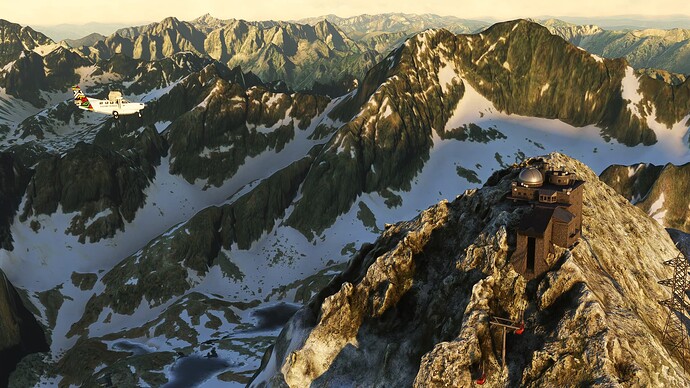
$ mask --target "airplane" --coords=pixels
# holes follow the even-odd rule
[[[119,91],[110,91],[107,100],[102,100],[88,97],[83,93],[78,85],[72,87],[74,95],[74,102],[76,106],[83,110],[87,110],[103,114],[111,114],[116,121],[120,115],[125,115],[136,114],[141,117],[141,110],[145,108],[145,103],[140,103],[130,102],[122,97],[122,93]]]

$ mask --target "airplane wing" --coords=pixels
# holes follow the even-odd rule
[[[93,107],[78,85],[76,85],[72,87],[72,88],[74,95],[74,101],[75,105],[79,107],[81,109],[94,111]]]

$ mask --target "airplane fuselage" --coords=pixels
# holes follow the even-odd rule
[[[89,98],[94,112],[113,115],[128,115],[137,113],[143,109],[145,105],[142,103],[135,103],[120,99],[114,101]],[[87,107],[79,107],[83,109],[89,110]]]
[[[116,90],[111,90],[107,100],[86,97],[77,84],[72,87],[74,95],[74,102],[76,106],[83,110],[92,111],[98,113],[111,115],[116,119],[121,115],[128,115],[137,113],[141,117],[141,110],[145,107],[144,103],[131,102],[123,98],[121,92]]]

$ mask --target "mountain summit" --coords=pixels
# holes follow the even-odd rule
[[[268,354],[251,386],[274,386],[286,383],[291,386],[470,386],[484,371],[490,386],[638,385],[643,386],[683,386],[689,377],[682,369],[678,356],[662,346],[661,339],[667,310],[656,301],[668,298],[668,292],[656,281],[670,277],[672,271],[661,263],[679,253],[663,228],[601,181],[586,165],[556,152],[544,158],[550,165],[562,166],[584,182],[583,233],[579,244],[569,249],[557,248],[549,272],[528,282],[510,264],[515,249],[517,224],[529,208],[504,200],[520,169],[541,159],[528,159],[524,164],[496,172],[481,189],[468,191],[453,201],[438,203],[412,220],[388,226],[376,243],[363,246],[348,267],[291,319]],[[508,334],[505,365],[501,365],[501,331],[489,324],[494,317],[518,321],[524,319],[524,334]]]

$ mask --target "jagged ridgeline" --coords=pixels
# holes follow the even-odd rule
[[[497,24],[477,35],[456,35],[444,30],[423,33],[408,41],[369,71],[354,95],[349,95],[334,109],[333,114],[346,124],[327,145],[308,175],[302,190],[303,196],[288,221],[304,233],[321,232],[338,215],[347,211],[358,194],[389,190],[409,190],[410,182],[428,159],[435,133],[441,138],[485,142],[503,138],[504,133],[489,130],[473,138],[472,126],[452,126],[454,110],[464,113],[473,107],[459,109],[463,99],[470,100],[478,93],[499,110],[517,115],[556,119],[577,127],[597,125],[604,139],[617,141],[629,146],[656,144],[658,134],[649,126],[652,122],[661,137],[675,124],[684,124],[690,112],[690,81],[676,86],[643,74],[638,78],[622,59],[603,61],[551,34],[543,27],[525,20]],[[486,113],[481,111],[476,119],[480,121]],[[341,185],[342,181],[354,182],[346,186]]]
[[[600,180],[586,165],[555,152],[545,159],[552,165],[562,166],[584,182],[583,241],[569,250],[558,248],[549,272],[527,283],[509,263],[516,244],[515,231],[528,206],[516,206],[504,199],[522,166],[537,162],[531,159],[521,166],[497,172],[481,189],[468,191],[453,201],[438,203],[412,220],[389,226],[374,244],[362,246],[347,268],[291,319],[267,354],[251,386],[469,386],[485,372],[489,386],[583,386],[600,385],[684,386],[690,378],[681,365],[679,355],[662,346],[661,339],[667,310],[656,301],[667,298],[667,292],[656,281],[669,277],[673,271],[661,263],[679,253],[665,230]],[[508,336],[506,365],[501,365],[501,331],[490,328],[490,317],[500,317],[519,321],[524,310],[525,333]]]
[[[690,74],[690,30],[675,28],[667,30],[655,29],[612,31],[607,31],[597,26],[589,25],[579,26],[557,20],[551,19],[542,22],[549,30],[576,45],[592,53],[608,58],[624,57],[634,68],[641,68],[664,69],[678,74],[668,74],[668,79],[674,82],[683,82],[685,78],[684,74]]]
[[[337,81],[347,74],[359,77],[380,58],[380,54],[351,40],[338,27],[324,20],[312,25],[283,22],[249,22],[242,20],[218,20],[207,15],[189,22],[181,21],[173,17],[145,26],[122,29],[90,46],[82,46],[78,49],[82,54],[95,60],[107,59],[118,52],[132,58],[148,60],[162,59],[183,51],[188,51],[201,56],[206,56],[232,67],[240,66],[256,74],[265,81],[284,81],[293,88],[302,89],[311,87],[315,81]]]

